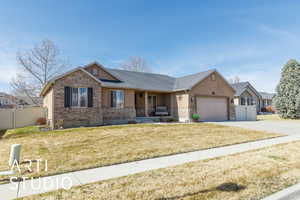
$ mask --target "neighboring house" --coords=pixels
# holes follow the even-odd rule
[[[128,121],[133,120],[137,117],[144,117],[153,116],[157,107],[165,106],[169,115],[181,121],[190,121],[192,114],[199,113],[202,120],[213,121],[234,120],[235,116],[234,103],[233,99],[235,92],[228,82],[215,70],[211,70],[191,75],[178,78],[160,74],[137,72],[106,68],[96,62],[83,67],[79,67],[61,75],[49,81],[42,90],[43,104],[48,110],[47,119],[52,128],[77,126],[84,125],[99,125],[124,120]]]
[[[259,92],[257,92],[255,88],[248,82],[238,82],[240,83],[235,83],[230,85],[235,89],[236,92],[234,96],[234,101],[235,105],[256,105],[257,111],[258,112],[260,112],[261,108],[261,100],[262,98]]]
[[[0,92],[0,108],[4,109],[5,108],[9,109],[10,108],[16,108],[20,105],[22,101],[16,97],[12,95],[6,93]]]
[[[271,106],[272,104],[273,99],[275,95],[276,94],[272,93],[260,92],[260,94],[262,97],[261,109],[262,108],[266,108],[267,106]]]

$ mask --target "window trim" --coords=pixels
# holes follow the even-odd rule
[[[125,107],[125,94],[124,90],[113,89],[115,90],[110,90],[110,108],[115,109],[121,109]],[[122,106],[118,106],[117,101],[116,104],[115,108],[113,105],[113,101],[112,96],[113,92],[121,92],[124,94],[122,95],[123,99]]]

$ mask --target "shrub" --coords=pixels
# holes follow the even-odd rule
[[[5,136],[6,131],[7,130],[0,130],[0,140],[4,134]]]
[[[261,107],[261,112],[267,112],[266,108],[264,106],[262,109]]]
[[[155,118],[155,119],[152,120],[157,123],[160,122],[160,119]]]
[[[178,121],[174,118],[167,118],[167,122],[175,122]]]
[[[196,121],[198,121],[200,118],[200,114],[194,113],[192,116],[192,118]]]
[[[134,120],[130,120],[129,122],[128,120],[128,124],[136,124],[138,123]]]
[[[42,117],[38,118],[36,121],[36,125],[46,125],[46,118]]]
[[[273,106],[268,106],[264,109],[266,109],[266,113],[267,112],[275,113],[275,110]]]

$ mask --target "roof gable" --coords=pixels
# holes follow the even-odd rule
[[[260,99],[261,97],[261,96],[259,92],[257,92],[257,90],[248,82],[241,82],[232,84],[231,85],[235,90],[236,91],[235,96],[239,96],[243,93],[248,89],[249,89],[255,93]]]
[[[90,67],[95,66],[99,68],[99,69],[103,71],[109,75],[113,78],[119,81],[121,81],[120,77],[117,77],[109,72],[109,70],[102,65],[97,62],[92,62],[94,63],[91,63],[83,67],[83,69],[87,70],[88,71],[87,69]],[[99,79],[101,79],[100,77]]]
[[[87,71],[84,69],[80,67],[78,67],[74,69],[64,73],[60,75],[55,77],[49,81],[47,83],[43,88],[40,94],[42,96],[47,92],[50,87],[51,89],[52,84],[56,83],[54,82],[60,79],[77,71],[81,71],[100,84],[101,84],[101,81],[99,80]]]

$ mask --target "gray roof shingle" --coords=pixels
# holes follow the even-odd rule
[[[149,90],[158,91],[156,90],[163,91],[172,91],[175,83],[175,79],[176,78],[165,75],[151,73],[137,72],[129,71],[125,70],[113,69],[105,68],[106,70],[114,76],[121,80],[120,82],[114,82],[101,80],[103,86],[112,87],[132,88],[135,89]]]
[[[273,93],[259,92],[262,97],[262,99],[267,99],[272,100],[275,95],[274,93]]]
[[[124,70],[105,68],[111,74],[121,80],[120,82],[116,82],[101,80],[104,87],[116,87],[129,88],[146,90],[159,91],[175,91],[189,89],[199,82],[205,78],[210,74],[216,70],[210,70],[190,75],[177,78],[166,75],[156,74],[152,73],[136,72]]]
[[[248,82],[241,82],[232,84],[231,85],[235,90],[236,91],[235,96],[240,96],[246,89],[250,83]]]
[[[207,71],[206,71],[194,74],[181,77],[177,78],[176,79],[174,87],[174,90],[180,90],[189,89],[202,80],[208,76],[213,72],[216,70],[209,70]]]

